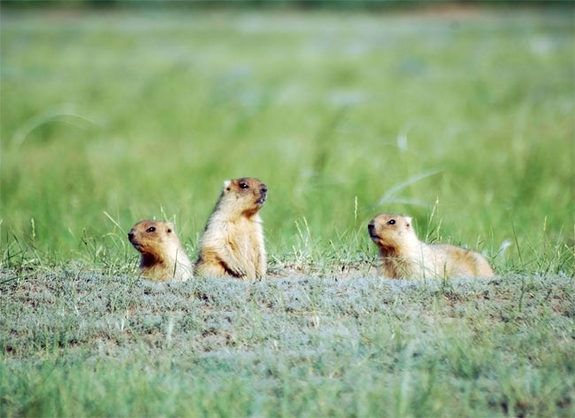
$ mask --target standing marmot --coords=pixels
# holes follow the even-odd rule
[[[191,277],[193,270],[192,264],[186,254],[175,231],[172,223],[160,221],[142,220],[134,225],[128,234],[128,239],[136,249],[141,253],[140,270],[143,277],[153,280],[163,281],[172,279],[178,281],[184,281]]]
[[[382,214],[370,221],[368,228],[370,237],[379,248],[382,262],[382,271],[385,277],[392,278],[437,277],[443,278],[460,277],[491,277],[494,273],[490,266],[483,256],[477,253],[450,245],[429,245],[420,241],[411,225],[411,218],[406,216]]]
[[[200,245],[200,252],[195,267],[195,273],[199,276],[209,277],[228,276],[251,279],[264,277],[266,273],[266,257],[262,223],[259,212],[266,199],[267,191],[267,186],[257,179],[253,178],[240,178],[226,181],[216,206],[207,223]]]

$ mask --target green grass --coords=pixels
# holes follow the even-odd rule
[[[384,281],[380,279],[279,279],[257,282],[198,280],[176,285],[153,286],[125,276],[112,277],[75,269],[61,269],[47,275],[41,272],[12,281],[0,295],[2,311],[0,402],[4,416],[385,416],[395,417],[412,416],[571,416],[575,410],[575,350],[573,328],[575,282],[565,277],[506,278],[489,282],[468,280],[451,283],[432,282]]]
[[[118,10],[112,13],[71,10],[1,11],[0,314],[0,416],[326,416],[572,416],[575,412],[574,286],[575,264],[575,148],[575,31],[572,8],[513,11],[465,9],[463,14],[435,13],[389,14],[266,12],[225,12]],[[143,218],[173,219],[191,256],[224,179],[256,175],[269,185],[270,197],[263,210],[271,277],[261,282],[201,280],[162,287],[140,282],[136,272],[137,254],[125,237],[130,225]],[[420,238],[463,245],[485,253],[501,276],[494,281],[390,282],[375,277],[376,252],[366,233],[367,220],[383,211],[413,215]]]

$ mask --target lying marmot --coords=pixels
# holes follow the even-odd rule
[[[184,281],[192,277],[193,267],[175,231],[172,223],[160,221],[142,220],[134,225],[128,234],[128,239],[136,249],[141,253],[140,270],[143,277],[153,280],[164,281],[172,279],[178,281]]]
[[[382,264],[382,272],[385,277],[392,278],[437,277],[443,278],[462,277],[490,277],[494,274],[489,264],[484,257],[477,253],[450,245],[429,245],[420,241],[412,227],[410,217],[397,215],[381,214],[369,222],[368,229],[370,237],[379,248]]]
[[[259,212],[266,199],[267,191],[267,186],[257,179],[253,178],[240,178],[226,181],[216,206],[207,223],[200,245],[200,252],[195,267],[195,272],[198,276],[211,277],[227,276],[250,279],[263,277],[266,273],[266,257],[262,224]]]

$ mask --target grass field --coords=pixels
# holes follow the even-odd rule
[[[1,11],[0,416],[390,416],[573,416],[575,412],[575,156],[575,29],[573,9],[467,9],[385,14],[304,12],[118,10],[114,12],[69,10]],[[157,287],[139,280],[136,273],[137,255],[126,239],[127,229],[140,218],[172,219],[192,258],[200,234],[225,178],[256,175],[268,184],[271,195],[263,210],[271,278],[260,282],[200,280]],[[464,245],[485,253],[501,276],[491,281],[386,281],[375,276],[376,252],[366,233],[367,220],[383,211],[411,214],[421,238]]]

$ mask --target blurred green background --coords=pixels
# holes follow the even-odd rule
[[[178,3],[162,8],[162,2],[104,4],[15,2],[3,2],[1,21],[1,244],[3,266],[85,260],[97,267],[130,265],[138,257],[125,238],[126,230],[142,217],[175,219],[181,239],[192,254],[225,179],[254,175],[267,183],[271,192],[263,212],[270,260],[339,263],[375,259],[375,249],[365,233],[367,221],[378,212],[398,212],[414,215],[420,238],[463,244],[487,253],[500,271],[573,271],[575,87],[575,34],[572,3],[562,3],[562,7],[484,7],[480,4],[442,2],[422,7],[385,7],[367,2],[341,2],[339,9],[326,2],[272,2],[286,7],[248,7]]]
[[[211,8],[221,7],[230,8],[264,8],[268,7],[310,9],[326,8],[333,9],[367,9],[371,10],[384,9],[395,7],[420,7],[444,5],[452,6],[481,5],[502,5],[507,6],[528,5],[543,6],[568,4],[570,2],[563,0],[5,0],[1,2],[9,6],[26,7],[85,7],[89,8],[98,7],[108,8],[115,7],[158,7]]]

